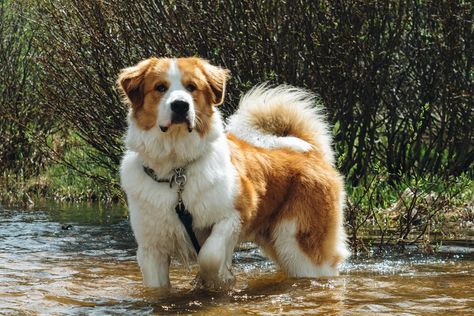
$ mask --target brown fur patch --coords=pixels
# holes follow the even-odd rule
[[[250,112],[252,113],[251,118],[253,122],[249,123],[253,126],[257,126],[266,133],[273,135],[285,137],[290,135],[304,140],[311,144],[315,145],[315,136],[307,132],[312,130],[310,123],[306,117],[297,114],[294,109],[283,104],[275,107],[270,111],[265,108],[255,108]]]
[[[342,180],[332,166],[323,160],[319,154],[315,151],[305,153],[293,151],[288,149],[272,149],[258,148],[239,139],[230,133],[228,137],[233,163],[241,178],[241,189],[235,204],[236,208],[240,212],[246,234],[255,236],[255,240],[273,257],[278,261],[274,247],[274,240],[273,231],[280,221],[287,219],[295,220],[297,224],[297,240],[301,248],[315,264],[321,264],[327,262],[334,264],[341,258],[335,247],[338,240],[340,218],[339,201],[342,188]]]
[[[195,102],[196,120],[196,129],[201,136],[205,135],[210,128],[211,120],[214,110],[212,106],[223,103],[226,80],[229,71],[218,67],[212,66],[206,61],[200,58],[191,57],[189,58],[181,58],[177,59],[177,64],[182,76],[182,83],[185,88],[191,84],[197,89],[192,94]]]
[[[167,78],[167,72],[171,60],[166,58],[151,58],[141,62],[135,66],[123,69],[119,76],[118,85],[121,91],[125,94],[132,109],[132,114],[136,121],[138,126],[145,130],[148,130],[155,126],[157,118],[158,106],[163,93],[156,90],[156,86],[160,84],[170,85]]]

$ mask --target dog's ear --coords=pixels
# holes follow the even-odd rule
[[[149,58],[151,59],[144,60],[134,66],[123,69],[121,71],[118,78],[117,83],[118,88],[124,95],[129,104],[135,109],[139,108],[143,105],[144,99],[143,83],[146,72],[153,63],[153,58]]]
[[[205,61],[203,64],[203,70],[211,89],[211,96],[210,101],[212,105],[219,105],[223,103],[225,94],[226,81],[230,76],[230,71],[226,69],[220,67],[214,66]]]

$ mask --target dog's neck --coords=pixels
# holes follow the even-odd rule
[[[190,133],[182,126],[172,126],[167,132],[163,132],[156,126],[148,130],[144,130],[136,125],[131,115],[128,118],[129,128],[127,132],[125,142],[127,149],[138,153],[142,159],[145,166],[152,168],[158,177],[167,178],[175,168],[186,168],[200,159],[207,153],[211,151],[214,142],[221,137],[225,137],[222,120],[219,112],[217,111],[213,114],[211,128],[202,136],[195,131]]]

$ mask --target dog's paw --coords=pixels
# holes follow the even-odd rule
[[[209,290],[218,291],[231,289],[235,284],[235,278],[231,271],[227,272],[225,277],[205,277],[199,272],[191,284],[196,288],[203,288]]]

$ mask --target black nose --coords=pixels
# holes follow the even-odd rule
[[[171,108],[173,112],[180,115],[184,115],[188,112],[189,108],[189,104],[185,101],[180,100],[176,100],[171,103]]]

